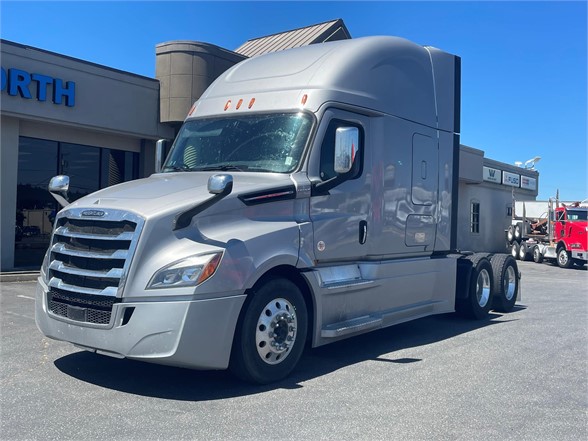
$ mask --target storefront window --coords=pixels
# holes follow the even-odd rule
[[[63,174],[70,176],[69,198],[72,201],[102,188],[138,178],[138,167],[139,157],[138,153],[24,137],[19,138],[19,148],[16,227],[15,234],[15,267],[39,267],[49,243],[55,217],[59,207],[47,189],[50,180],[54,175]]]
[[[98,190],[100,186],[100,148],[67,143],[60,143],[60,169],[59,174],[68,175],[70,178],[70,188],[68,193],[71,202]]]

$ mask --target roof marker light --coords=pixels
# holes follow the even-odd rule
[[[306,95],[305,93],[302,97],[301,102],[302,105],[304,106],[306,104],[308,97],[307,93]]]
[[[249,103],[248,108],[251,109],[255,102],[255,98],[251,98],[250,102]]]
[[[193,112],[194,112],[196,108],[196,104],[194,104],[190,109],[187,115],[187,116],[191,116]]]
[[[228,100],[226,104],[225,105],[224,109],[225,111],[229,109],[231,105],[231,100]]]
[[[243,103],[243,99],[239,99],[238,104],[237,102],[236,109],[238,110],[242,104]]]

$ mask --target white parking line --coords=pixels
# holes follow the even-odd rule
[[[11,315],[20,317],[25,318],[32,320],[35,320],[34,317],[29,316],[16,313],[9,311],[5,311],[5,313]]]
[[[22,298],[33,300],[35,300],[35,298],[33,297],[22,295],[17,295],[17,297]]]

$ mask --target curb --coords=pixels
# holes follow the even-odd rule
[[[16,282],[35,281],[39,276],[39,271],[23,271],[21,272],[14,272],[0,273],[0,283],[11,282]]]

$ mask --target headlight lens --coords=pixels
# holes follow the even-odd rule
[[[147,286],[147,289],[154,289],[174,287],[193,286],[199,285],[213,275],[220,262],[222,256],[222,252],[217,253],[191,256],[175,262],[158,270],[151,279]]]

